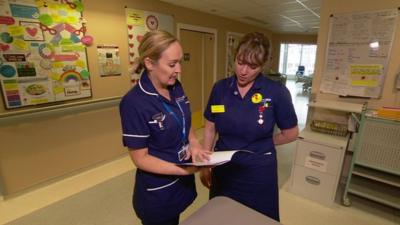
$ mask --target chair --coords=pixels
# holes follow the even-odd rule
[[[299,67],[298,65],[298,70],[296,71],[296,75],[300,75],[298,76],[304,75],[305,67],[305,66],[300,65]]]
[[[304,76],[303,85],[302,84],[302,89],[304,93],[311,93],[312,81],[313,77],[311,76]]]
[[[298,66],[298,70],[296,72],[296,83],[303,83],[307,81],[307,77],[304,75],[305,67],[303,66]]]
[[[305,67],[300,65],[299,67],[298,65],[298,69],[296,72],[296,83],[303,83],[302,88],[304,93],[310,93],[311,91],[313,75],[309,75],[309,76],[304,75]]]

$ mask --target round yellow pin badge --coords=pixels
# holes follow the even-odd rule
[[[252,103],[257,104],[261,102],[262,100],[262,95],[260,93],[256,93],[252,96],[251,101],[252,99]]]

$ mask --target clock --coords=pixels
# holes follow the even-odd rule
[[[158,19],[153,15],[149,15],[146,19],[146,24],[149,30],[157,30],[158,26]]]

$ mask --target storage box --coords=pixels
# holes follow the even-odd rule
[[[318,132],[320,132],[338,136],[346,136],[348,132],[347,126],[348,125],[331,122],[319,120],[312,120],[311,124],[310,125],[311,130]]]

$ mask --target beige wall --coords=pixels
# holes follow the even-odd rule
[[[392,51],[389,60],[388,68],[385,80],[384,87],[381,98],[368,100],[362,99],[350,99],[352,98],[341,99],[335,95],[319,93],[322,73],[325,60],[329,26],[329,16],[334,13],[354,12],[390,9],[398,9],[400,1],[396,0],[382,0],[378,1],[374,0],[322,0],[321,14],[320,29],[318,35],[318,45],[316,66],[315,71],[316,71],[313,83],[312,92],[316,94],[318,98],[361,103],[368,101],[368,108],[378,108],[382,106],[400,106],[400,97],[399,91],[394,90],[394,86],[396,75],[400,70],[400,29],[397,30],[394,42],[392,46]]]
[[[272,55],[271,68],[272,70],[277,71],[279,70],[280,44],[283,43],[287,43],[308,44],[316,44],[317,42],[317,35],[311,35],[313,34],[307,35],[286,34],[280,34],[274,33],[272,36],[272,42],[271,40],[272,48],[272,52],[271,57]]]
[[[95,44],[112,43],[120,46],[121,56],[128,55],[127,48],[123,48],[127,44],[125,14],[125,7],[158,12],[173,15],[176,23],[182,23],[196,26],[212,28],[218,30],[217,39],[217,43],[218,47],[217,52],[217,60],[218,64],[217,71],[217,77],[222,78],[225,72],[226,44],[226,32],[230,31],[244,33],[255,31],[261,31],[270,37],[272,33],[267,30],[254,26],[248,25],[213,15],[200,12],[181,7],[176,6],[153,0],[138,0],[134,1],[122,0],[106,1],[84,0],[85,8],[84,15],[88,22],[88,27],[89,33],[95,37]],[[121,57],[122,71],[127,71],[128,57]],[[89,58],[94,57],[96,50],[93,48],[89,50]],[[97,72],[96,64],[91,63],[91,71]]]
[[[83,168],[89,167],[95,164],[118,157],[126,151],[121,145],[121,137],[119,117],[117,108],[114,106],[94,110],[92,109],[76,111],[56,113],[47,113],[25,118],[19,117],[16,121],[12,121],[5,123],[1,123],[0,130],[0,176],[3,194],[8,195],[40,183],[54,179],[67,173],[73,172]]]

